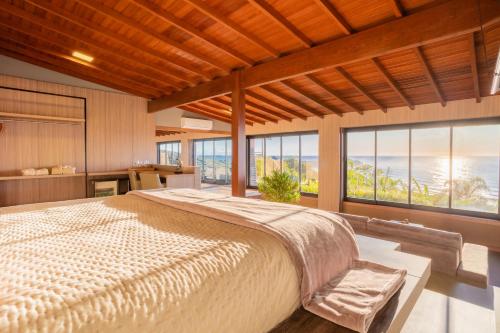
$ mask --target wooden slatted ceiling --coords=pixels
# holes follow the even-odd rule
[[[440,4],[442,0],[317,0],[313,1],[293,0],[168,0],[11,0],[0,3],[1,53],[138,95],[153,98],[174,93],[227,74],[233,69],[250,66],[368,29],[396,20],[400,16],[411,15]],[[319,71],[310,76],[298,76],[283,83],[274,83],[248,89],[247,123],[270,121],[345,112],[360,112],[371,109],[436,102],[441,101],[414,51],[406,50],[387,54],[376,58],[379,69],[370,59],[342,66],[340,71],[347,73],[347,77],[334,68]],[[489,93],[491,65],[500,44],[500,23],[486,27],[483,34],[475,33],[476,62],[478,71],[476,85],[474,80],[471,49],[472,34],[422,46],[420,52],[442,95],[442,101],[475,97]],[[96,57],[91,66],[68,61],[69,52],[76,49]],[[197,102],[186,106],[206,115],[212,115],[207,110],[207,102]],[[229,120],[230,112],[212,113],[221,119]],[[227,97],[218,97],[219,101],[228,102]]]

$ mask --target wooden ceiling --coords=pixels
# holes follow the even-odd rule
[[[388,107],[406,106],[413,109],[414,105],[470,98],[480,98],[489,94],[493,70],[500,44],[500,4],[494,0],[313,0],[104,0],[3,0],[0,5],[0,53],[40,66],[158,101],[150,110],[157,111],[161,105],[174,106],[212,118],[228,122],[231,116],[230,88],[225,80],[236,70],[260,72],[271,79],[247,84],[246,124],[253,124],[332,114],[341,115],[346,112],[385,111]],[[375,33],[386,27],[401,26],[428,14],[427,31],[408,31],[408,39],[415,38],[414,47],[387,49],[373,57],[357,56],[376,45],[389,46],[390,33]],[[457,20],[455,29],[464,28],[446,33],[447,38],[423,39],[438,29],[446,29],[446,15],[467,15],[459,11],[463,8],[480,13],[479,17],[488,19],[488,24],[466,27],[468,17]],[[335,51],[331,58],[352,56],[357,61],[345,61],[340,65],[316,67],[300,62],[309,54],[308,62],[328,63],[325,55],[314,59],[316,49],[352,44],[363,35],[371,36],[369,41]],[[75,61],[70,54],[75,50],[94,56],[94,62]],[[280,64],[290,67],[290,75],[276,73],[286,71]],[[436,19],[440,13],[437,8],[443,11],[443,21]]]

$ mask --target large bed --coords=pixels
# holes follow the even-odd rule
[[[160,200],[149,200],[146,195],[127,195],[100,199],[87,199],[63,202],[34,204],[0,209],[0,332],[243,332],[267,332],[292,314],[301,304],[301,274],[287,244],[281,241],[271,233],[215,218],[203,213],[202,203],[185,209],[165,204]],[[289,210],[289,216],[298,216],[300,208],[280,207]]]

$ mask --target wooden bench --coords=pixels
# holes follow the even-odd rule
[[[369,330],[370,333],[387,332],[400,332],[400,331],[424,288],[430,276],[431,268],[431,263],[430,259],[401,252],[394,250],[400,247],[397,243],[364,236],[357,236],[358,243],[360,250],[360,258],[395,268],[405,268],[408,274],[404,285],[400,290],[376,316]],[[307,311],[301,307],[292,314],[293,315],[273,329],[270,333],[288,333],[321,332],[336,333],[353,332],[353,331],[330,322]]]

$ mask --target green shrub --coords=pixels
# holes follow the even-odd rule
[[[298,182],[294,180],[293,176],[286,172],[282,172],[274,170],[270,176],[262,177],[258,184],[258,191],[262,194],[264,199],[269,201],[289,203],[294,203],[299,201],[300,197],[299,186]]]

